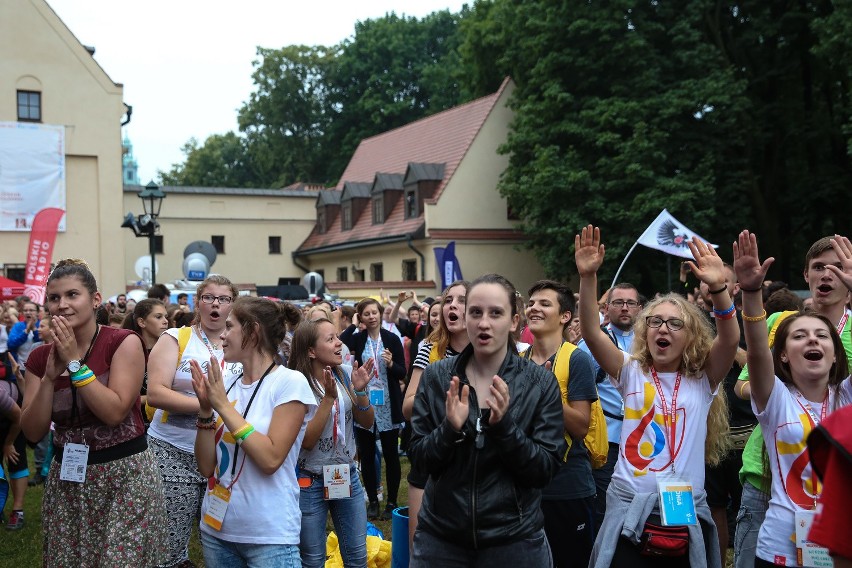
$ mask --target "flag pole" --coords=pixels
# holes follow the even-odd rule
[[[644,231],[643,233],[634,243],[631,247],[621,263],[614,277],[610,288],[614,287],[617,282],[619,276],[626,262],[630,255],[639,243],[644,235]]]

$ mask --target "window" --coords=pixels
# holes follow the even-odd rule
[[[402,281],[413,281],[417,280],[417,263],[416,259],[408,259],[402,261]]]
[[[383,270],[383,263],[374,263],[370,265],[370,281],[384,281]]]
[[[405,192],[405,218],[407,219],[414,218],[418,216],[418,207],[416,191],[414,190],[409,190]]]
[[[211,241],[217,254],[225,254],[225,236],[219,235],[211,235]]]
[[[5,264],[5,273],[6,277],[19,282],[25,282],[26,266],[23,264]]]
[[[162,235],[154,235],[154,246],[156,254],[164,254],[164,243]]]
[[[269,254],[281,254],[281,236],[269,236],[268,238]]]
[[[384,223],[384,201],[382,195],[379,195],[373,198],[373,224],[379,224]]]
[[[348,268],[344,266],[345,267],[338,267],[337,270],[337,281],[340,282],[347,282],[348,280]]]
[[[326,233],[327,229],[327,220],[325,207],[318,209],[317,218],[318,233],[322,234]]]
[[[30,91],[17,91],[17,115],[19,121],[41,122],[41,93]]]
[[[351,230],[352,226],[352,205],[351,201],[346,203],[342,207],[342,230]]]
[[[353,269],[353,280],[357,282],[361,282],[365,281],[365,271],[362,269]]]

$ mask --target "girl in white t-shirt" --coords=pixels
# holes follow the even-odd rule
[[[774,350],[770,350],[761,289],[767,270],[774,260],[770,258],[760,263],[755,235],[743,230],[735,247],[735,268],[743,293],[743,312],[752,406],[764,433],[765,450],[772,478],[770,503],[758,536],[755,566],[800,566],[797,550],[807,548],[797,537],[799,523],[808,523],[813,517],[822,487],[811,465],[806,443],[808,435],[828,414],[852,401],[852,395],[846,354],[834,324],[822,315],[811,311],[804,311],[786,318],[775,331]],[[838,237],[831,242],[843,269],[824,267],[826,284],[845,285],[852,290],[852,246],[847,239]]]
[[[634,342],[629,356],[618,349],[598,325],[597,272],[605,258],[599,228],[588,225],[575,239],[575,258],[580,278],[580,323],[583,336],[594,357],[624,398],[625,414],[620,442],[620,454],[607,495],[607,511],[593,550],[590,566],[651,566],[659,561],[651,533],[672,532],[685,546],[668,551],[667,566],[720,566],[717,535],[704,494],[704,463],[717,461],[724,452],[728,408],[718,387],[733,363],[739,337],[735,310],[726,286],[724,264],[713,249],[696,238],[687,243],[695,260],[688,263],[693,273],[710,287],[717,323],[717,336],[714,340],[709,324],[696,307],[673,293],[650,302],[636,320]],[[659,482],[678,481],[692,486],[697,525],[664,526],[660,518]]]
[[[316,401],[305,375],[276,364],[275,356],[286,332],[286,308],[269,300],[253,297],[240,297],[234,303],[221,337],[225,362],[242,364],[243,374],[228,385],[223,380],[221,368],[215,357],[211,357],[207,374],[197,360],[192,362],[192,383],[199,405],[195,454],[201,474],[209,479],[202,507],[201,537],[206,565],[210,568],[240,566],[299,566],[299,537],[301,521],[298,486],[295,469],[306,426],[316,410]]]

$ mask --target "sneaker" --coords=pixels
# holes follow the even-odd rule
[[[24,524],[24,515],[22,511],[13,511],[10,516],[9,520],[6,526],[6,530],[19,530],[23,528]]]
[[[375,520],[379,518],[379,505],[378,501],[374,501],[369,503],[367,509],[367,514],[368,520]]]
[[[389,521],[392,519],[392,515],[393,511],[397,508],[397,505],[392,503],[387,503],[385,508],[381,516],[381,520],[385,521]]]

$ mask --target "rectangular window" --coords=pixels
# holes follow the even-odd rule
[[[268,238],[269,254],[281,254],[281,236],[269,236]]]
[[[342,230],[351,230],[352,226],[352,205],[351,201],[346,203],[342,207]]]
[[[416,191],[414,190],[409,190],[405,192],[405,218],[407,219],[414,218],[418,216],[418,207]]]
[[[402,281],[413,281],[417,280],[417,263],[416,259],[408,259],[402,261]]]
[[[373,224],[380,224],[384,223],[384,205],[383,196],[379,195],[373,199]]]
[[[337,281],[340,282],[347,282],[348,280],[348,267],[343,266],[345,267],[338,267],[337,270]]]
[[[217,254],[225,254],[225,236],[219,235],[211,235],[211,241]]]
[[[162,235],[154,235],[154,246],[156,254],[164,254],[164,241]]]
[[[317,218],[318,234],[325,234],[327,230],[326,213],[324,206],[323,208],[319,209],[317,214]]]
[[[370,265],[370,281],[384,281],[383,270],[383,263],[374,263]]]
[[[17,115],[19,121],[41,122],[41,93],[32,91],[19,91],[17,93]]]

